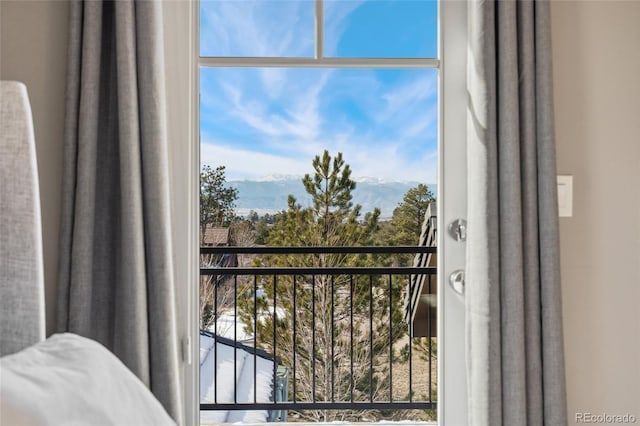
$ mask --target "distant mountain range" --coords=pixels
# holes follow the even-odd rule
[[[253,180],[247,180],[229,181],[229,185],[237,188],[239,197],[236,203],[238,214],[245,217],[252,209],[261,215],[267,213],[272,214],[286,209],[288,195],[292,194],[303,207],[311,206],[311,199],[304,189],[301,176],[281,175],[275,175]],[[357,184],[353,196],[353,203],[362,205],[362,213],[373,211],[375,207],[381,208],[381,219],[389,219],[407,191],[411,188],[418,186],[419,182],[391,182],[376,178],[368,178],[354,178]],[[437,190],[436,185],[428,184],[431,191],[435,194]]]

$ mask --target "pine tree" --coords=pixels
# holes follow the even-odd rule
[[[428,185],[420,184],[408,190],[405,194],[402,201],[394,211],[391,222],[391,226],[395,235],[395,243],[399,245],[414,245],[418,243],[422,226],[428,206],[435,200],[433,193],[429,190]]]
[[[235,202],[238,197],[238,190],[227,185],[225,173],[225,166],[219,166],[214,169],[208,165],[204,165],[200,174],[200,239],[201,246],[204,242],[204,235],[206,227],[212,226],[216,227],[229,226],[235,217]]]
[[[389,398],[389,341],[395,342],[407,333],[403,322],[401,294],[406,281],[381,277],[315,274],[311,276],[292,276],[269,277],[259,281],[266,295],[260,298],[249,295],[242,310],[243,322],[254,334],[259,347],[276,354],[289,368],[296,364],[296,400],[301,401],[349,401],[352,393],[356,401],[367,401],[372,394],[375,399]],[[352,194],[357,184],[350,178],[351,170],[339,152],[334,158],[327,151],[313,160],[314,175],[305,175],[302,182],[313,203],[312,207],[304,208],[290,195],[287,209],[281,213],[267,236],[266,244],[277,246],[355,246],[371,244],[378,225],[379,209],[361,218],[361,206],[352,204]],[[264,266],[310,267],[380,266],[389,261],[386,256],[372,255],[334,254],[302,255],[265,256],[260,262]],[[306,411],[303,415],[309,420],[357,420],[363,415],[357,412],[335,411]],[[252,321],[254,309],[259,318],[257,326]],[[389,315],[393,324],[390,337]],[[294,389],[290,383],[290,399]]]
[[[235,202],[238,197],[238,190],[227,185],[224,166],[219,166],[214,169],[206,164],[202,169],[200,175],[200,245],[205,246],[205,234],[207,227],[217,227],[228,226],[235,220]],[[211,276],[201,276],[199,285],[200,295],[200,328],[205,329],[214,323],[216,316],[233,306],[233,294],[224,279]],[[222,256],[209,254],[200,256],[200,267],[208,267],[220,263]],[[214,307],[214,298],[217,302]]]

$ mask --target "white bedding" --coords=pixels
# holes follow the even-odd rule
[[[17,353],[0,358],[0,425],[24,426],[41,425],[61,426],[70,425],[158,426],[175,424],[145,385],[109,351],[97,342],[72,334],[66,333],[57,335]]]

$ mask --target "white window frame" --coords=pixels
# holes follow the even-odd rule
[[[467,97],[466,79],[467,49],[467,2],[456,0],[440,0],[439,33],[439,54],[442,59],[440,77],[440,134],[438,147],[439,159],[438,206],[438,245],[439,249],[438,264],[438,307],[439,311],[438,335],[443,337],[439,340],[438,353],[438,424],[446,426],[468,425],[467,397],[464,300],[448,283],[449,277],[455,270],[464,270],[466,252],[464,243],[456,241],[447,235],[447,225],[459,218],[467,218],[467,157],[466,153]]]
[[[439,0],[439,59],[406,59],[324,58],[322,41],[316,44],[315,58],[199,58],[199,1],[180,2],[165,0],[163,4],[164,12],[165,53],[168,106],[168,133],[170,144],[171,185],[173,206],[173,231],[177,293],[178,332],[182,341],[185,425],[199,425],[199,357],[197,351],[199,339],[198,320],[198,292],[199,266],[198,262],[199,154],[200,132],[198,95],[200,66],[259,67],[386,68],[439,68],[439,101],[440,117],[438,142],[439,164],[438,201],[438,244],[438,307],[439,311],[438,338],[438,424],[448,426],[467,424],[467,418],[463,299],[446,283],[453,270],[463,269],[465,261],[465,245],[446,236],[446,224],[457,218],[466,218],[466,2],[455,0]],[[316,40],[323,40],[323,27],[317,24],[323,15],[322,0],[316,2]]]

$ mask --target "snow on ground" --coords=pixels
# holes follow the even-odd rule
[[[235,317],[232,313],[226,313],[218,316],[215,322],[215,330],[213,325],[209,327],[208,331],[210,331],[216,335],[240,342],[246,342],[253,339],[253,335],[245,330],[246,326],[240,319]],[[234,326],[236,335],[234,337]]]
[[[246,326],[240,318],[233,315],[230,311],[229,313],[220,314],[214,324],[210,326],[207,330],[219,336],[240,342],[251,342],[253,339],[253,334],[249,331],[248,331]],[[271,305],[268,309],[269,314],[263,313],[265,312],[258,313],[258,322],[263,323],[273,314],[273,308]],[[277,307],[275,311],[278,318],[284,318],[287,314],[286,310],[281,307]],[[234,327],[235,329],[235,336],[234,333]]]

